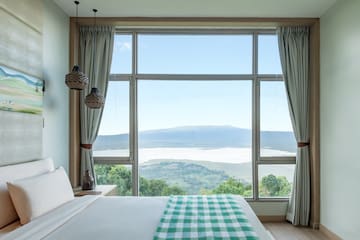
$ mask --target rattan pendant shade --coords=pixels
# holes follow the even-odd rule
[[[90,94],[87,95],[85,99],[85,103],[87,107],[94,109],[98,109],[103,107],[104,105],[104,98],[103,96],[99,94],[99,92],[97,88],[92,88]]]
[[[67,86],[71,89],[78,90],[83,90],[87,85],[89,81],[87,76],[82,72],[80,70],[79,66],[75,65],[72,70],[72,72],[68,73],[65,78],[65,82]]]
[[[87,85],[89,81],[88,77],[82,72],[81,73],[79,66],[75,64],[71,72],[65,75],[65,82],[67,86],[71,89],[76,90],[83,90]],[[78,6],[80,2],[78,1],[74,1],[74,2],[76,6],[76,23],[77,25],[78,11]]]
[[[88,77],[82,72],[80,70],[79,66],[75,65],[70,73],[68,73],[65,77],[65,82],[67,86],[71,89],[78,90],[82,90],[88,85],[89,81]],[[93,109],[98,109],[103,107],[105,101],[104,97],[100,94],[98,89],[94,87],[93,86],[90,93],[86,96],[85,101],[85,105],[90,108]],[[96,20],[96,14],[97,10],[93,8],[94,16],[94,30],[95,32]],[[78,9],[79,1],[73,1],[76,5],[76,18],[77,20],[78,13]],[[95,66],[93,66],[93,71],[95,77]],[[95,59],[95,50],[93,54],[93,59]],[[95,41],[95,34],[94,36],[94,43]]]

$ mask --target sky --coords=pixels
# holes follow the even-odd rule
[[[204,80],[200,81],[154,80],[138,80],[138,121],[139,131],[177,127],[181,126],[214,125],[225,125],[250,129],[251,125],[252,81],[248,80],[223,81],[214,81]],[[158,35],[144,34],[138,36],[138,73],[143,74],[252,74],[252,35]],[[285,90],[283,82],[262,82],[260,106],[261,120],[260,126],[261,130],[274,131],[292,131],[286,99]],[[102,122],[99,131],[99,135],[111,135],[129,132],[129,83],[125,81],[117,81],[109,84]],[[280,74],[281,71],[276,35],[261,35],[259,39],[259,51],[258,70],[260,74]],[[117,35],[115,41],[112,67],[110,72],[127,74],[131,73],[131,55],[132,47],[130,35]]]

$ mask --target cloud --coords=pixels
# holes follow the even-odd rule
[[[130,42],[123,41],[119,41],[115,43],[115,50],[120,51],[130,51],[132,47],[132,43]]]

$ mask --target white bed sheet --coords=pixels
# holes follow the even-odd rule
[[[36,240],[43,239],[68,221],[73,217],[88,207],[91,203],[95,202],[98,197],[96,196],[86,196],[81,198],[77,198],[39,217],[34,219],[29,223],[25,225],[19,227],[17,221],[9,226],[11,228],[5,227],[0,230],[0,240]],[[12,228],[17,228],[10,232],[8,231]]]
[[[102,239],[111,240],[143,240],[152,239],[166,205],[168,197],[106,197],[86,196],[78,198],[47,214],[34,220],[28,224],[2,236],[0,234],[0,240],[24,239],[65,240],[81,240],[79,239],[94,240]],[[238,201],[261,240],[270,240],[271,238],[250,207],[243,198],[237,197]]]

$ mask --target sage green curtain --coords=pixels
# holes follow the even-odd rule
[[[307,226],[309,221],[310,205],[310,185],[309,152],[309,35],[310,31],[308,26],[300,27],[279,27],[277,30],[280,56],[282,68],[287,94],[290,115],[295,136],[298,143],[294,181],[293,182],[293,188],[287,212],[287,219],[295,225],[300,225]]]
[[[102,115],[103,109],[90,109],[85,104],[85,98],[90,92],[92,87],[97,87],[100,94],[106,97],[107,88],[111,65],[113,48],[114,36],[115,29],[111,26],[81,26],[80,31],[79,43],[80,49],[80,57],[79,61],[80,69],[89,77],[89,85],[80,93],[80,118],[81,140],[81,144],[91,146],[96,139]],[[95,177],[92,147],[82,147],[81,148],[81,175],[82,177],[87,169]]]

